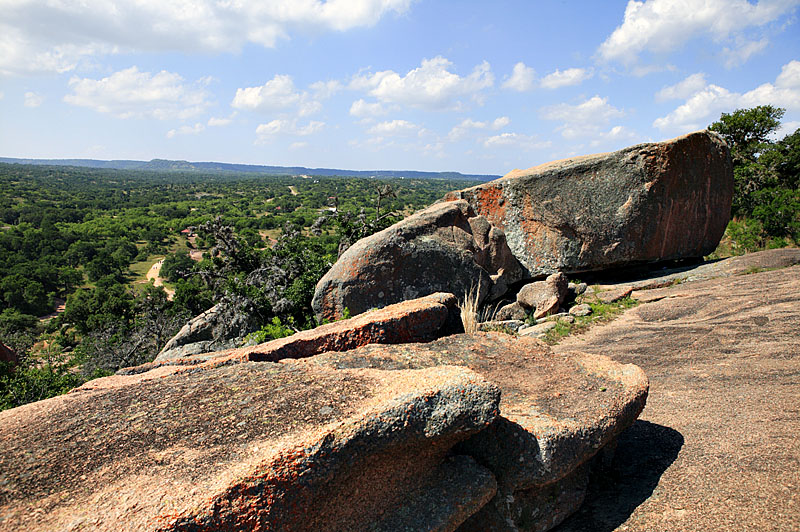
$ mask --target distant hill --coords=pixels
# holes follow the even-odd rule
[[[431,172],[404,170],[369,170],[365,171],[337,169],[237,164],[213,162],[193,162],[174,160],[154,159],[150,161],[120,160],[68,159],[28,159],[0,157],[1,163],[55,166],[65,166],[127,170],[172,171],[188,172],[195,171],[204,171],[247,173],[270,175],[303,175],[369,177],[384,178],[459,179],[482,181],[491,181],[501,176],[497,175],[462,174],[458,172]]]

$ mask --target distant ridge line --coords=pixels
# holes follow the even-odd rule
[[[170,171],[190,172],[195,171],[214,171],[248,173],[270,175],[302,175],[368,177],[395,178],[403,177],[427,179],[464,179],[480,181],[489,181],[499,178],[499,175],[465,174],[458,172],[432,172],[405,170],[352,170],[321,168],[294,167],[208,162],[192,162],[177,160],[154,159],[150,161],[121,160],[69,159],[32,159],[0,157],[1,163],[47,166],[66,166],[105,169],[131,170]]]

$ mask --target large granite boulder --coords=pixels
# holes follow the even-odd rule
[[[613,153],[584,156],[557,161],[523,170],[515,170],[500,179],[446,195],[446,200],[466,200],[477,215],[482,215],[494,226],[503,230],[509,246],[530,277],[535,278],[559,271],[570,272],[596,271],[635,263],[707,256],[715,249],[729,220],[733,189],[732,163],[727,145],[719,135],[708,131],[701,131],[663,142],[636,145]]]
[[[346,308],[354,315],[375,308],[437,292],[451,292],[460,298],[475,290],[480,300],[501,295],[506,291],[507,285],[522,279],[522,269],[508,247],[503,232],[489,223],[485,217],[476,214],[464,200],[436,204],[380,232],[359,241],[348,249],[318,283],[312,304],[318,319],[339,319]]]
[[[449,365],[466,366],[500,387],[502,394],[499,417],[485,430],[459,444],[455,452],[470,456],[493,473],[498,483],[497,495],[461,527],[459,531],[543,531],[553,527],[580,506],[585,494],[590,460],[607,446],[613,447],[616,437],[634,422],[644,407],[648,391],[648,379],[637,366],[620,364],[606,357],[572,352],[554,354],[548,346],[532,338],[518,338],[500,333],[480,333],[473,335],[453,335],[426,344],[370,345],[346,352],[330,352],[301,361],[283,361],[288,365],[323,365],[339,369],[372,368],[403,370]]]
[[[0,531],[123,531],[278,530],[284,531],[407,530],[453,530],[494,496],[497,486],[492,474],[470,457],[452,454],[453,446],[489,426],[498,414],[499,390],[465,367],[440,367],[406,371],[340,370],[313,365],[243,362],[182,372],[172,365],[134,376],[117,375],[93,381],[69,394],[0,412]]]

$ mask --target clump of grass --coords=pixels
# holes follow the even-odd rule
[[[613,303],[604,303],[597,301],[586,301],[592,309],[592,313],[587,316],[580,317],[576,317],[574,323],[569,323],[559,320],[554,328],[547,332],[543,340],[550,345],[555,345],[563,338],[573,334],[578,334],[584,332],[594,325],[611,321],[628,309],[638,305],[638,301],[629,296]]]
[[[480,321],[478,312],[479,302],[479,293],[478,289],[473,287],[465,295],[463,299],[459,301],[457,305],[460,311],[460,315],[465,334],[473,334],[477,332]]]
[[[473,287],[465,294],[464,299],[456,303],[460,311],[462,324],[464,328],[464,333],[471,334],[478,332],[480,324],[487,321],[493,321],[499,308],[499,304],[493,307],[488,306],[481,308],[479,304],[479,288]]]

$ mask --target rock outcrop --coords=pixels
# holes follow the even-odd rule
[[[272,340],[258,345],[182,357],[166,358],[159,356],[154,362],[120,370],[120,374],[142,373],[156,367],[167,365],[193,365],[207,362],[210,366],[235,361],[277,361],[287,358],[305,358],[327,351],[342,351],[373,343],[389,344],[428,341],[443,335],[463,330],[460,324],[455,295],[444,293],[435,293],[428,296],[369,311],[352,318],[323,325],[310,330],[301,331],[288,337]]]
[[[558,312],[561,305],[565,300],[567,293],[568,284],[566,276],[563,273],[559,272],[549,276],[543,281],[538,281],[527,284],[521,288],[517,295],[517,302],[523,307],[531,310],[534,319],[538,319]]]
[[[585,156],[557,161],[524,170],[515,170],[500,179],[447,195],[446,200],[466,200],[478,215],[482,215],[494,226],[504,230],[510,248],[530,277],[538,277],[559,271],[570,272],[596,271],[636,263],[705,256],[715,249],[729,220],[733,189],[733,173],[729,150],[722,138],[713,132],[701,131],[663,142],[637,145],[613,153]]]
[[[0,362],[9,364],[13,367],[19,363],[19,358],[16,352],[9,347],[4,344],[0,342]]]
[[[588,461],[633,423],[644,407],[648,391],[648,379],[637,366],[617,364],[606,357],[570,352],[556,355],[544,344],[529,338],[517,338],[501,333],[481,333],[474,335],[454,335],[426,344],[372,345],[341,353],[329,352],[301,362],[340,369],[377,368],[396,371],[445,365],[466,366],[499,386],[502,391],[500,415],[492,425],[457,446],[456,452],[470,456],[493,473],[498,483],[497,495],[479,512],[469,519],[459,531],[531,531],[548,530],[576,510],[583,500],[588,478]]]
[[[193,318],[182,327],[174,337],[170,339],[158,355],[156,360],[164,360],[180,358],[202,353],[231,348],[240,345],[246,335],[258,329],[257,320],[239,314],[236,319],[238,323],[230,323],[231,317],[225,315],[221,306],[217,304],[199,315]]]
[[[346,308],[354,315],[368,310],[438,292],[449,292],[461,297],[476,289],[481,300],[489,296],[498,296],[505,292],[507,285],[522,279],[522,269],[512,254],[501,230],[490,225],[483,216],[476,215],[464,200],[436,204],[380,232],[359,241],[348,249],[318,283],[312,305],[319,319],[339,319]]]
[[[199,530],[453,530],[494,496],[497,485],[492,474],[469,457],[451,455],[452,446],[485,428],[496,418],[500,391],[467,368],[439,367],[413,371],[335,370],[318,366],[247,362],[142,380],[138,376],[102,378],[72,393],[0,413],[0,530],[194,531]],[[433,503],[437,511],[426,513]]]
[[[733,189],[732,165],[728,147],[719,135],[705,130],[660,143],[640,144],[620,151],[561,160],[525,170],[516,170],[495,181],[445,195],[444,200],[383,231],[359,241],[344,254],[318,284],[312,305],[318,318],[337,319],[347,307],[352,314],[438,291],[448,291],[460,297],[477,288],[479,302],[498,299],[510,285],[525,278],[534,279],[558,272],[570,273],[603,270],[632,264],[705,256],[714,250],[729,220]]]

